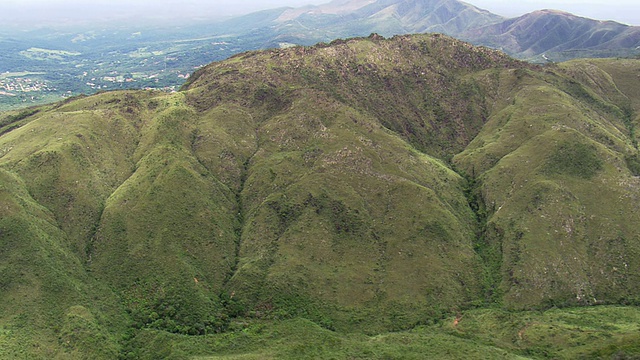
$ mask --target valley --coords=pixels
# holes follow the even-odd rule
[[[73,29],[73,32],[54,30],[52,34],[47,31],[46,35],[36,32],[25,34],[8,34],[7,37],[20,36],[9,41],[0,42],[0,48],[6,56],[1,66],[4,91],[0,96],[0,110],[6,110],[51,102],[73,96],[120,89],[156,89],[168,92],[177,90],[188,76],[199,67],[215,60],[220,60],[236,52],[245,51],[244,47],[237,47],[229,42],[214,38],[191,39],[183,38],[173,41],[162,40],[165,34],[156,28],[135,28],[121,29],[105,29],[100,32],[76,33],[84,29]],[[62,51],[34,47],[45,41],[57,44]],[[20,88],[23,83],[39,83],[38,87]],[[144,30],[148,35],[143,38],[142,32],[136,30]]]

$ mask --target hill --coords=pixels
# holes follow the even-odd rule
[[[0,213],[0,356],[10,358],[157,358],[198,356],[313,357],[378,357],[425,353],[424,346],[405,348],[406,341],[425,343],[442,357],[457,351],[503,357],[574,354],[637,354],[637,332],[618,315],[637,318],[637,308],[617,306],[637,303],[639,294],[638,178],[640,167],[635,131],[640,107],[640,91],[634,77],[640,69],[638,60],[583,60],[542,68],[441,35],[400,36],[389,39],[375,35],[314,46],[244,53],[198,70],[180,92],[170,94],[148,91],[108,92],[5,115],[0,121],[0,174],[2,178]],[[616,306],[543,313],[530,311],[589,305]],[[567,348],[544,341],[549,334],[574,339]]]

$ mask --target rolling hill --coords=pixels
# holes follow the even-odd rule
[[[0,121],[0,357],[7,358],[360,358],[472,356],[497,358],[638,355],[637,305],[640,293],[639,157],[635,132],[640,108],[639,60],[580,60],[559,65],[537,66],[442,35],[399,36],[389,39],[375,35],[306,47],[247,52],[197,70],[180,92],[127,91],[102,93],[4,115]]]

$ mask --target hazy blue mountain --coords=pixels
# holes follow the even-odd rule
[[[636,54],[640,44],[640,27],[630,26],[611,21],[600,21],[576,16],[566,12],[550,10],[542,10],[530,13],[517,18],[509,19],[499,23],[471,29],[461,33],[460,37],[475,43],[501,49],[508,53],[521,58],[540,60],[546,58],[554,60],[564,60],[583,57],[607,57],[621,55]]]

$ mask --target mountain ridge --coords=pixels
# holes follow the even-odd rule
[[[599,21],[577,16],[563,11],[553,10],[540,10],[512,19],[508,19],[501,23],[475,29],[468,31],[460,36],[470,41],[493,47],[497,47],[511,54],[518,54],[522,57],[531,58],[547,53],[552,57],[561,56],[562,53],[580,51],[596,51],[588,54],[596,56],[600,50],[605,56],[607,51],[612,51],[616,49],[626,49],[633,50],[640,46],[640,28],[621,24],[613,21]]]
[[[307,45],[342,37],[365,36],[370,33],[378,33],[384,36],[412,33],[434,32],[456,37],[476,44],[500,49],[515,57],[543,63],[547,61],[562,61],[575,58],[629,56],[636,54],[639,44],[638,27],[621,24],[613,21],[600,21],[577,16],[561,10],[539,10],[511,19],[502,17],[468,3],[455,0],[441,0],[423,1],[409,0],[359,1],[336,1],[321,5],[280,10],[280,17],[271,23],[270,30],[276,32],[268,42],[273,48],[283,41],[296,44]]]

